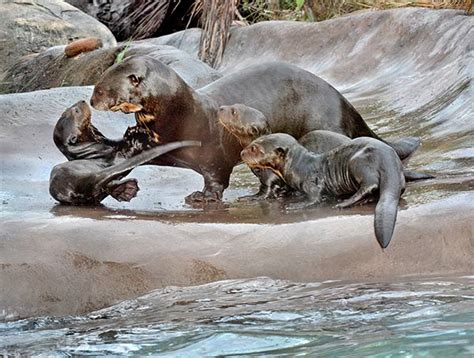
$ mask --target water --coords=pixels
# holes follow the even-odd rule
[[[154,291],[147,295],[83,316],[33,318],[0,324],[0,354],[22,354],[41,357],[114,354],[119,355],[151,355],[189,357],[204,356],[247,356],[258,355],[287,356],[308,355],[322,357],[357,356],[386,357],[433,357],[462,356],[471,357],[474,353],[474,276],[463,276],[454,278],[406,279],[402,281],[379,283],[346,283],[342,282],[298,283],[262,278],[247,280],[232,280],[185,288],[171,287]]]

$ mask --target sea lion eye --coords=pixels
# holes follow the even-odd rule
[[[231,110],[232,117],[233,116],[237,115],[236,114],[236,111],[233,107]]]
[[[131,83],[134,87],[138,87],[141,81],[139,77],[133,74],[131,75],[128,76],[128,77]]]
[[[276,154],[280,157],[283,158],[284,158],[286,154],[286,150],[284,148],[280,147],[279,147],[275,149]]]

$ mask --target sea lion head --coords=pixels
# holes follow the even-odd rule
[[[77,144],[84,140],[84,136],[88,133],[88,128],[91,122],[91,112],[88,104],[84,101],[79,101],[62,113],[62,114],[55,126],[53,136],[54,141],[57,146],[63,153],[68,151],[67,148]]]
[[[54,142],[60,151],[65,155],[68,160],[83,159],[87,158],[90,159],[108,155],[112,151],[111,147],[103,143],[105,138],[91,123],[91,111],[89,105],[83,99],[67,109],[61,116],[55,126],[53,134],[53,138]]]
[[[241,151],[241,159],[251,168],[270,168],[281,177],[281,173],[283,172],[287,158],[297,142],[293,137],[287,134],[279,133],[275,134],[271,134],[262,136],[251,142],[251,144]]]
[[[149,56],[131,56],[119,63],[115,64],[105,71],[98,83],[95,86],[90,102],[93,108],[101,110],[121,111],[125,113],[135,113],[139,112],[150,113],[154,112],[149,107],[155,107],[160,105],[159,100],[161,96],[167,99],[179,91],[180,87],[186,86],[184,82],[174,71],[164,64],[157,60]]]
[[[220,106],[218,114],[218,121],[224,128],[237,138],[243,147],[249,145],[252,141],[261,136],[269,133],[268,123],[263,113],[251,107],[241,104],[235,104],[231,106]]]

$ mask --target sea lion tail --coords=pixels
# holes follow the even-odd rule
[[[413,171],[408,170],[404,170],[405,181],[415,181],[422,180],[433,179],[436,177],[434,176],[429,174],[421,173]]]
[[[384,142],[393,148],[396,152],[399,158],[406,161],[418,148],[421,144],[421,139],[418,137],[402,137],[395,140],[384,140]]]
[[[404,189],[404,177],[401,171],[397,169],[398,173],[391,170],[387,172],[382,172],[382,176],[380,182],[380,196],[375,209],[375,220],[374,222],[376,238],[382,248],[386,248],[389,244],[392,238],[396,221],[400,197]]]
[[[421,143],[421,139],[418,137],[403,137],[392,140],[385,140],[380,137],[373,131],[369,127],[362,117],[352,105],[346,100],[345,105],[346,111],[342,112],[344,117],[342,121],[344,128],[344,134],[352,138],[367,136],[377,139],[389,145],[394,149],[401,160],[408,159],[409,156],[414,153]]]
[[[161,145],[145,151],[133,157],[126,159],[119,163],[103,170],[99,174],[99,186],[103,185],[110,181],[127,172],[132,170],[138,166],[142,165],[166,153],[183,147],[196,146],[201,146],[201,141],[178,141],[167,144]]]

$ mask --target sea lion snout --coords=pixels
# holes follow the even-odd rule
[[[91,113],[90,108],[86,101],[84,100],[80,100],[82,101],[77,102],[75,106],[76,107],[87,117],[90,117]]]
[[[264,151],[262,149],[259,145],[255,144],[251,144],[245,148],[241,151],[241,157],[243,161],[250,165],[251,164],[257,164],[265,155]]]
[[[233,106],[220,106],[218,112],[218,118],[221,123],[231,123],[231,122],[235,121],[237,112]]]
[[[72,115],[70,119],[73,119],[77,124],[78,125],[89,125],[91,117],[91,111],[89,106],[86,101],[82,100],[74,104],[70,109]]]
[[[112,107],[115,103],[114,102],[110,97],[111,96],[106,96],[105,92],[101,87],[97,86],[94,89],[93,93],[90,100],[90,104],[94,109],[99,110],[105,111]]]

